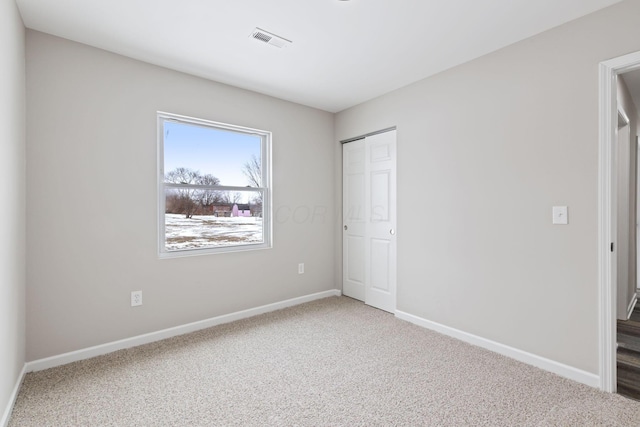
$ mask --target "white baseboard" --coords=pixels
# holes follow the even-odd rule
[[[626,319],[628,319],[632,316],[631,315],[635,308],[637,301],[637,293],[634,293],[634,294],[628,306]]]
[[[597,388],[600,386],[600,379],[598,375],[591,373],[536,355],[493,341],[462,331],[400,311],[396,310],[396,317],[414,324],[483,348],[556,374],[569,379]]]
[[[0,420],[0,427],[8,427],[10,417],[16,400],[18,395],[19,390],[27,370],[26,363],[23,367],[21,372],[16,381],[16,383],[1,419]]]
[[[116,341],[58,355],[29,362],[26,365],[26,371],[30,372],[42,370],[90,358],[120,350],[145,344],[231,322],[285,308],[328,297],[342,295],[340,290],[334,289],[257,307],[211,318],[142,335]]]

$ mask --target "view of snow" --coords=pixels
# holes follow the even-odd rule
[[[261,217],[217,217],[213,215],[195,215],[190,219],[181,214],[165,214],[165,228],[166,250],[170,251],[178,250],[250,244],[263,242],[263,222]]]

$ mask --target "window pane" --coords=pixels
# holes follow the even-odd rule
[[[266,249],[271,247],[270,183],[269,176],[271,145],[271,132],[159,112],[158,113],[159,173],[160,187],[158,220],[159,224],[159,257],[192,255],[201,250],[208,253],[243,250]]]
[[[163,124],[164,140],[164,168],[165,182],[176,183],[252,187],[261,187],[261,147],[262,139],[259,135],[230,131],[211,127],[165,120]]]
[[[165,192],[165,250],[170,251],[234,246],[264,243],[262,208],[262,191],[221,191],[168,188]],[[205,196],[204,192],[208,192],[206,204],[201,202]]]

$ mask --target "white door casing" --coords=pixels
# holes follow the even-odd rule
[[[343,199],[344,208],[343,253],[343,293],[382,310],[395,313],[396,301],[396,263],[397,253],[396,230],[396,130],[376,134],[343,145]]]

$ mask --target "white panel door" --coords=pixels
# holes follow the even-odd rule
[[[365,180],[368,208],[368,243],[365,252],[368,259],[367,266],[365,303],[389,312],[395,312],[396,298],[396,173],[395,169],[396,157],[396,130],[370,136],[365,139],[367,158],[366,166],[369,178]]]
[[[364,139],[345,144],[343,148],[344,170],[344,194],[343,275],[343,293],[385,311],[395,312],[396,300],[396,130],[370,136]]]
[[[365,300],[365,271],[366,215],[365,210],[366,206],[365,199],[365,142],[363,138],[343,145],[343,286],[343,294],[350,297],[363,301]]]

